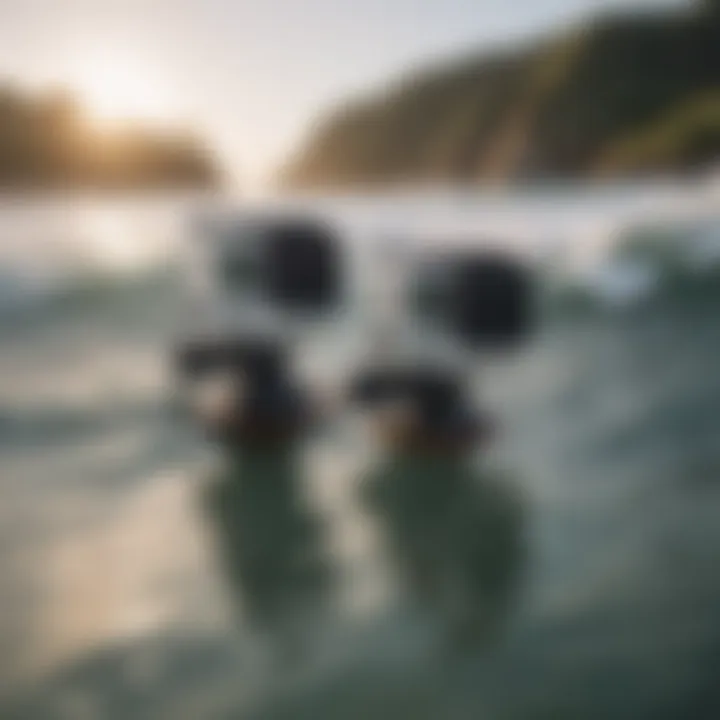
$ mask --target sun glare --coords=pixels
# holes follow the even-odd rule
[[[74,82],[82,102],[93,119],[104,122],[123,121],[163,122],[176,118],[177,110],[169,99],[167,86],[150,75],[142,69],[123,64],[112,65],[88,64]]]

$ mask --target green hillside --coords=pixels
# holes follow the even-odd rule
[[[0,190],[59,189],[87,189],[130,190],[156,188],[207,187],[219,182],[219,172],[213,158],[201,142],[190,133],[153,131],[134,125],[101,130],[88,121],[72,97],[60,91],[42,95],[30,95],[13,88],[0,86]]]
[[[317,124],[317,129],[280,172],[281,184],[295,188],[341,187],[424,181],[474,182],[609,176],[632,176],[654,172],[676,172],[700,169],[720,159],[720,2],[705,0],[691,10],[647,12],[601,17],[577,30],[542,39],[512,52],[483,55],[414,74],[372,96],[352,101]]]

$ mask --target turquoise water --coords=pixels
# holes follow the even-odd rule
[[[367,718],[716,718],[720,709],[716,680],[720,667],[720,521],[720,322],[720,279],[709,260],[691,272],[659,260],[653,292],[618,304],[594,299],[583,292],[554,292],[537,338],[521,356],[478,373],[503,427],[496,453],[524,497],[529,563],[521,598],[502,643],[481,655],[443,657],[431,652],[427,627],[389,598],[372,529],[353,499],[357,478],[372,454],[344,424],[313,444],[308,461],[312,502],[328,523],[331,554],[340,568],[340,593],[335,612],[319,625],[318,650],[299,670],[280,669],[267,660],[250,627],[237,628],[230,613],[227,583],[212,551],[212,529],[202,512],[199,495],[214,454],[172,416],[168,401],[167,348],[184,318],[181,281],[175,268],[178,228],[186,203],[83,203],[0,208],[3,254],[0,275],[0,537],[0,677],[4,718]],[[587,242],[631,216],[645,217],[665,190],[583,197],[455,198],[354,203],[332,210],[366,234],[413,232],[504,233],[533,247],[566,236]],[[328,356],[354,332],[344,326],[329,336]],[[688,249],[690,231],[671,239]],[[665,258],[652,243],[643,253]]]

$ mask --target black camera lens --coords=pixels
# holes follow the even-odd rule
[[[531,283],[528,273],[519,263],[500,257],[467,258],[458,265],[454,298],[453,317],[458,334],[472,342],[500,345],[512,344],[525,338],[531,330],[532,300]]]
[[[338,242],[333,233],[323,225],[307,222],[288,222],[269,227],[263,248],[264,270],[267,284],[266,293],[273,303],[289,311],[297,310],[301,311],[322,312],[335,306],[339,300],[341,276]]]
[[[241,295],[247,300],[265,301],[281,312],[323,313],[333,309],[339,301],[342,281],[339,239],[323,222],[307,219],[252,218],[241,221],[226,234],[224,249],[217,260],[216,273],[224,288],[233,294]]]
[[[412,301],[414,312],[420,320],[460,341],[475,347],[507,348],[524,340],[532,329],[534,292],[530,271],[518,260],[502,255],[479,251],[456,253],[433,258],[422,266],[414,288]]]

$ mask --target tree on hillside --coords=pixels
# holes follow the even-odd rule
[[[199,138],[184,130],[149,130],[134,125],[107,129],[93,127],[71,95],[62,91],[34,94],[0,84],[0,190],[8,188],[102,188],[114,190],[171,187],[212,187],[221,181],[219,169],[212,153]]]

